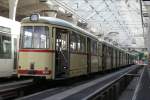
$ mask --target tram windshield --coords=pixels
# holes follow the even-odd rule
[[[49,32],[49,28],[46,26],[24,26],[22,29],[23,33],[22,31],[22,39],[21,37],[22,41],[22,48],[49,48],[49,38],[48,34]]]

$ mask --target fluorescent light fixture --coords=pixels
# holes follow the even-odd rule
[[[60,12],[61,11],[63,13],[65,13],[66,12],[64,8],[60,7],[58,8]]]
[[[47,2],[49,0],[38,0],[41,2]]]

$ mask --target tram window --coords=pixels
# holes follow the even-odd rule
[[[23,48],[32,48],[32,39],[33,27],[29,26],[25,27],[24,28],[24,35],[22,35],[23,37]]]
[[[97,42],[96,41],[92,41],[91,44],[91,53],[95,55],[96,53],[97,55]]]
[[[111,49],[112,48],[108,47],[108,52],[110,58],[111,55]]]
[[[8,36],[0,35],[0,58],[4,59],[8,59],[11,58],[11,36]]]
[[[70,40],[70,51],[74,51],[73,52],[77,51],[77,44],[76,37],[76,33],[72,32],[74,33],[71,33]]]
[[[23,36],[22,40],[23,38],[22,44],[23,42],[22,47],[25,48],[49,48],[49,37],[48,32],[49,34],[49,28],[44,26],[33,26],[35,27],[29,26],[24,26],[23,29],[23,35],[21,36]]]
[[[47,44],[48,28],[48,27],[39,26],[35,26],[34,28],[34,32],[33,45],[34,48],[47,48],[48,45]]]
[[[68,33],[69,31],[65,29],[56,28],[56,50],[60,50],[58,51],[65,50],[65,52],[68,48]]]
[[[86,38],[84,36],[80,36],[81,42],[81,47],[80,51],[82,52],[86,52]]]
[[[94,45],[92,39],[91,41],[91,51],[92,55],[94,51]]]
[[[109,56],[109,47],[107,45],[106,50],[106,55]]]
[[[108,46],[107,47],[107,54],[108,58],[110,54],[110,50]]]
[[[66,34],[62,34],[62,38],[61,36],[62,40],[62,50],[67,50],[67,41],[68,43],[67,39],[67,35]]]
[[[99,45],[98,51],[100,56],[102,56],[102,44],[100,42]]]
[[[70,37],[70,51],[77,52],[86,52],[86,38],[84,36],[77,34],[74,32],[73,32]]]
[[[108,47],[109,55],[110,57],[112,53],[110,52],[112,52],[112,48],[110,47]]]
[[[14,67],[12,68],[16,69],[17,63],[17,38],[12,39],[14,40],[13,47],[14,45]]]
[[[77,44],[77,51],[80,52],[81,46],[81,40],[80,35],[78,35],[76,36]]]

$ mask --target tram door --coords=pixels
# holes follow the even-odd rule
[[[69,36],[67,35],[69,35],[67,30],[58,28],[56,28],[56,44],[55,59],[55,78],[66,78],[68,76],[69,58],[69,38],[68,40]]]
[[[87,54],[88,52],[87,59],[87,73],[90,73],[91,71],[91,42],[90,38],[87,38]]]

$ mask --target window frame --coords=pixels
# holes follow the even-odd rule
[[[20,44],[19,48],[22,49],[49,49],[50,47],[51,40],[49,39],[51,39],[50,36],[51,31],[50,33],[50,27],[47,25],[40,25],[36,24],[38,25],[25,25],[21,26],[21,30],[20,39]],[[34,32],[35,27],[42,27],[47,27],[48,31],[47,29],[46,40],[46,48],[40,48],[42,47],[38,48],[34,48],[33,46],[34,42],[33,44],[34,41],[33,41],[35,30]],[[25,48],[24,45],[24,35],[25,37],[24,31],[24,27],[32,27],[32,38],[31,43],[32,41],[31,46],[30,48]],[[41,37],[40,39],[40,43],[39,43],[41,46]],[[45,32],[46,32],[46,28],[45,28]]]
[[[9,49],[10,51],[9,57],[4,57],[5,55],[4,51],[2,52],[3,57],[2,56],[0,56],[0,59],[12,59],[13,56],[12,56],[12,37],[11,34],[4,33],[0,32],[0,45],[2,45],[2,50],[4,47],[3,47],[3,42],[2,42],[3,39],[2,39],[2,36],[9,37],[10,38],[10,45],[11,47]],[[6,54],[7,54],[7,51]],[[2,43],[2,44],[1,43]]]
[[[87,52],[86,49],[87,45],[86,47],[86,36],[83,35],[78,33],[78,32],[73,31],[70,33],[70,52],[77,53],[86,53]],[[74,40],[76,47],[76,48],[72,50],[71,46],[72,38],[71,37],[74,36]],[[78,47],[78,43],[80,43],[80,48]],[[82,39],[84,38],[84,43]],[[83,46],[82,48],[82,44],[83,42]],[[84,49],[83,50],[83,48],[84,48]]]
[[[98,55],[98,44],[97,46],[98,42],[96,41],[91,39],[91,54],[94,55]]]

